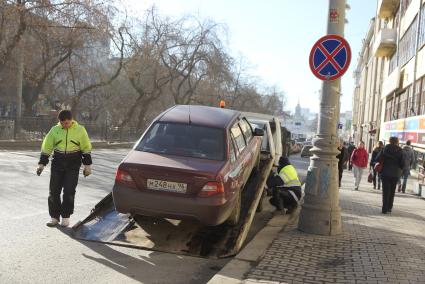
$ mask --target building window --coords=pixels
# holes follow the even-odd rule
[[[412,100],[410,108],[410,116],[414,116],[419,115],[420,111],[421,95],[421,79],[420,79],[416,81],[415,86],[414,94]]]
[[[417,17],[415,17],[415,18],[403,36],[400,41],[399,48],[399,66],[402,66],[406,64],[415,54],[416,48],[416,43],[417,21]]]
[[[395,105],[396,119],[406,118],[407,102],[407,90],[404,91],[404,92],[396,96],[396,107]]]
[[[411,84],[406,90],[407,94],[406,111],[406,117],[408,117],[413,116],[412,112],[414,105],[414,96],[413,87]]]
[[[422,78],[421,91],[421,99],[420,114],[425,114],[425,77]]]
[[[388,74],[389,76],[398,65],[397,62],[397,50],[391,57],[389,61],[389,70]]]
[[[388,100],[387,99],[386,106],[385,121],[389,121],[392,120],[392,108],[393,100],[392,98]]]
[[[425,5],[423,5],[421,9],[421,13],[419,27],[419,43],[418,48],[421,48],[425,43]]]

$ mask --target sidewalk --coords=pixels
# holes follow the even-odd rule
[[[296,229],[298,218],[293,218],[292,222],[282,231],[278,235],[261,259],[255,263],[245,277],[244,283],[248,284],[257,283],[425,283],[425,200],[409,194],[396,194],[392,215],[381,215],[381,191],[371,189],[372,185],[367,183],[367,175],[364,176],[359,191],[353,191],[354,183],[352,172],[344,171],[343,186],[340,192],[340,205],[342,209],[343,233],[337,236],[321,236],[302,233]]]

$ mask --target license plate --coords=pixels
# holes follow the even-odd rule
[[[147,188],[153,190],[159,190],[171,192],[180,193],[186,193],[187,188],[187,184],[185,183],[172,182],[153,179],[147,179]]]

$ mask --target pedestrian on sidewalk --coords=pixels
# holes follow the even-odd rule
[[[384,163],[381,172],[382,186],[383,187],[382,194],[382,214],[392,213],[393,204],[397,183],[400,178],[404,164],[402,150],[398,145],[399,141],[397,137],[390,137],[389,142],[384,148],[377,156],[377,161]]]
[[[348,151],[344,146],[342,141],[340,139],[339,144],[337,150],[338,148],[339,154],[335,157],[338,159],[338,163],[339,181],[339,188],[341,188],[341,182],[344,168],[347,163],[348,159]]]
[[[414,154],[413,150],[411,146],[411,142],[409,139],[407,142],[406,140],[406,145],[402,148],[402,152],[404,165],[402,172],[402,175],[398,182],[398,192],[402,191],[402,193],[405,193],[408,176],[410,175],[410,169],[412,168],[414,161]],[[403,183],[401,182],[403,179]]]
[[[279,160],[278,175],[272,175],[268,178],[267,183],[267,187],[272,190],[272,198],[268,201],[279,211],[283,213],[285,212],[285,209],[290,213],[294,211],[299,204],[300,200],[302,196],[301,186],[296,169],[292,165],[287,157],[281,157]]]
[[[62,217],[61,226],[65,227],[69,226],[69,219],[71,214],[73,214],[74,206],[75,190],[78,182],[79,171],[82,163],[84,167],[83,173],[85,177],[91,174],[91,166],[92,162],[91,155],[91,144],[85,128],[73,120],[71,111],[67,110],[61,110],[58,115],[59,124],[53,126],[44,139],[42,145],[40,158],[37,170],[37,175],[40,175],[49,161],[49,158],[53,151],[48,202],[49,212],[51,219],[46,225],[50,227],[56,226],[59,222],[60,215]],[[63,189],[62,203],[61,200],[61,193]]]
[[[381,184],[381,179],[380,175],[374,168],[374,167],[378,161],[377,158],[378,154],[383,150],[384,146],[383,142],[382,141],[378,141],[372,153],[371,159],[370,162],[370,170],[373,171],[373,189],[376,189],[376,185],[377,185],[377,189],[380,190]]]
[[[350,142],[348,148],[347,147],[348,151],[348,157],[351,158],[352,154],[356,148],[357,147],[355,147],[353,142]],[[351,159],[349,159],[349,165],[348,170],[350,171],[352,170],[352,166],[353,166],[351,162]]]
[[[355,180],[355,190],[358,190],[360,184],[364,169],[367,168],[368,162],[368,154],[364,146],[364,142],[360,141],[357,148],[354,150],[351,156],[350,160],[353,166],[353,172]]]

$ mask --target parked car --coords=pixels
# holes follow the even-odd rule
[[[310,149],[314,148],[313,147],[313,145],[309,144],[308,145],[304,145],[301,151],[301,157],[310,157],[313,155],[310,151]]]
[[[264,133],[262,129],[252,129],[245,117],[240,112],[227,109],[200,106],[178,105],[167,110],[157,117],[119,166],[117,172],[113,192],[114,201],[117,212],[177,219],[195,219],[206,225],[218,225],[226,221],[232,225],[237,224],[240,216],[242,191],[250,176],[259,167],[261,139]]]
[[[263,129],[265,134],[263,138],[261,149],[261,159],[266,160],[272,158],[274,161],[274,166],[278,166],[279,159],[282,155],[282,143],[281,128],[279,118],[271,115],[262,114],[256,113],[245,112],[243,113],[254,128],[258,128]]]

